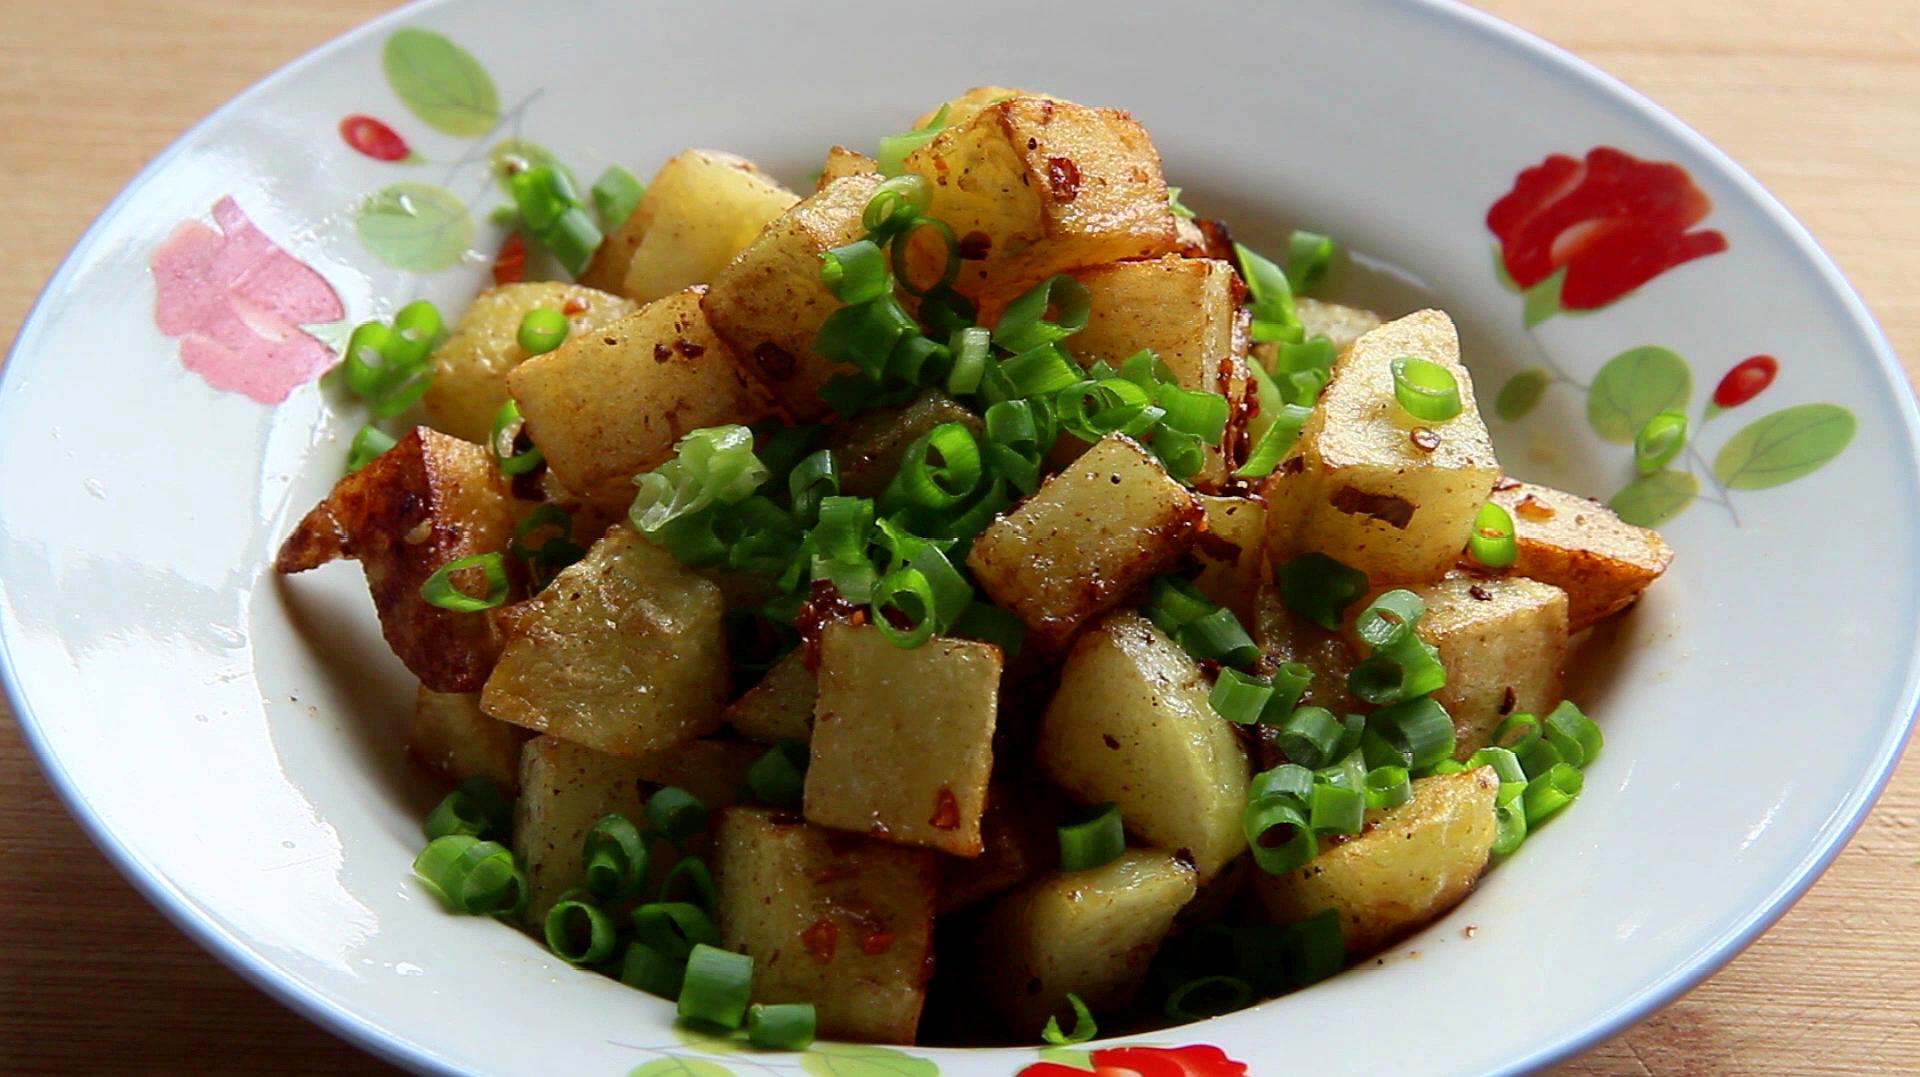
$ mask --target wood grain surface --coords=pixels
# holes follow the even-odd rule
[[[1914,374],[1920,365],[1920,13],[1913,0],[1485,0],[1483,6],[1584,56],[1661,102],[1740,159],[1807,224],[1865,296]],[[0,1073],[390,1073],[390,1069],[304,1022],[217,964],[151,909],[94,850],[48,789],[9,719],[0,723]],[[0,186],[14,201],[0,220],[0,328],[10,339],[40,286],[98,209],[177,133],[272,69],[392,5],[382,0],[166,0],[5,0],[0,6]],[[1920,1074],[1920,760],[1908,760],[1858,837],[1808,897],[1747,953],[1671,1008],[1557,1071],[1565,1075],[1816,1074]],[[1489,1023],[1524,1016],[1488,1014]]]

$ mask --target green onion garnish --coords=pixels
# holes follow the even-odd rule
[[[472,915],[519,912],[530,898],[528,882],[509,848],[465,834],[451,834],[432,839],[414,861],[414,872],[451,910]]]
[[[1057,827],[1062,871],[1081,871],[1099,867],[1116,859],[1125,851],[1124,827],[1117,804],[1105,803],[1088,808],[1086,817],[1080,821]]]
[[[1258,800],[1269,797],[1291,797],[1304,803],[1310,796],[1316,780],[1314,772],[1305,766],[1289,763],[1280,765],[1255,775],[1250,783],[1248,794],[1249,800]]]
[[[828,497],[838,495],[840,488],[840,478],[837,458],[831,450],[822,449],[808,455],[797,462],[788,473],[788,487],[793,516],[803,527],[817,524],[821,502]]]
[[[1296,229],[1290,236],[1286,276],[1294,294],[1304,293],[1315,285],[1329,269],[1335,252],[1334,242],[1325,235]]]
[[[702,908],[711,910],[717,907],[717,893],[710,869],[704,861],[696,856],[687,855],[678,860],[662,880],[659,895],[659,901],[671,903],[683,896],[682,891],[688,891]]]
[[[620,165],[613,165],[606,168],[589,190],[599,220],[604,230],[611,231],[623,225],[644,197],[646,187],[633,172]]]
[[[1640,473],[1650,475],[1663,469],[1678,456],[1686,444],[1689,424],[1685,413],[1675,410],[1666,410],[1653,415],[1636,434],[1634,441],[1635,464]]]
[[[525,231],[554,255],[569,272],[577,276],[583,271],[601,242],[602,232],[585,210],[576,190],[564,170],[542,165],[516,172],[507,181]]]
[[[1005,609],[987,602],[977,600],[970,603],[954,623],[951,634],[993,644],[1000,647],[1009,659],[1019,654],[1024,640],[1025,626],[1016,615]]]
[[[874,585],[872,599],[874,614],[873,623],[891,643],[904,649],[918,648],[931,639],[936,631],[934,615],[935,599],[932,587],[924,573],[912,567],[904,567],[887,573]]]
[[[919,297],[946,293],[958,277],[961,267],[959,241],[949,225],[940,220],[923,216],[914,218],[905,225],[891,243],[890,256],[893,273],[902,288],[912,295]],[[945,253],[940,274],[932,284],[922,287],[913,281],[908,270],[908,256],[912,234],[922,229],[931,229],[941,241]]]
[[[421,596],[432,605],[457,612],[477,612],[497,607],[506,601],[511,589],[504,558],[498,551],[459,558],[444,565],[423,582]],[[468,570],[476,570],[483,574],[486,590],[478,595],[462,590],[453,582],[452,577]]]
[[[583,558],[586,550],[573,540],[573,518],[567,511],[553,503],[544,503],[537,506],[517,522],[509,548],[510,554],[527,562],[532,569],[536,589],[543,589],[559,571]],[[548,528],[555,532],[537,547],[530,546],[527,541],[529,536]]]
[[[1057,393],[1080,383],[1080,370],[1063,349],[1051,342],[1020,353],[1002,362],[997,369],[1009,383],[1011,395],[1015,397],[1031,397]]]
[[[1236,724],[1251,725],[1258,722],[1274,692],[1273,686],[1263,679],[1228,668],[1221,669],[1209,696],[1209,703],[1212,709],[1223,718]]]
[[[1476,769],[1483,766],[1493,767],[1500,781],[1504,783],[1523,782],[1527,780],[1525,771],[1517,757],[1513,752],[1504,748],[1489,746],[1476,750],[1464,764],[1463,769]]]
[[[925,126],[881,139],[876,155],[877,163],[883,175],[893,177],[902,174],[905,160],[911,153],[928,143],[946,126],[950,106],[944,104]]]
[[[1379,595],[1364,609],[1355,621],[1355,633],[1374,650],[1392,650],[1402,645],[1413,635],[1414,627],[1425,612],[1425,603],[1416,593],[1404,589],[1395,589]]]
[[[1576,767],[1566,763],[1558,763],[1530,781],[1521,797],[1528,829],[1535,829],[1574,801],[1583,789],[1584,773]]]
[[[1391,764],[1368,771],[1364,780],[1366,805],[1370,809],[1388,809],[1407,802],[1412,796],[1410,772],[1405,767]]]
[[[1341,626],[1345,609],[1369,590],[1366,574],[1321,553],[1305,553],[1279,566],[1276,574],[1283,602],[1291,612],[1327,629],[1337,631]]]
[[[494,418],[488,445],[503,474],[511,476],[531,472],[545,463],[543,453],[535,447],[516,454],[515,449],[524,424],[516,402],[510,399],[502,403]]]
[[[1327,709],[1315,706],[1302,706],[1295,709],[1281,722],[1277,737],[1277,744],[1286,757],[1303,767],[1316,768],[1331,762],[1344,737],[1344,724]]]
[[[652,794],[645,803],[645,813],[650,827],[677,844],[682,844],[705,827],[709,813],[704,803],[691,793],[677,786],[664,786]]]
[[[1604,746],[1604,736],[1599,727],[1570,700],[1563,700],[1545,718],[1544,736],[1570,765],[1583,769],[1591,764]]]
[[[371,425],[363,425],[356,433],[351,442],[346,468],[348,474],[356,472],[398,443],[392,436]]]
[[[801,804],[806,769],[810,758],[809,746],[805,742],[787,739],[772,747],[748,769],[747,783],[756,800],[773,807],[795,808]]]
[[[1518,849],[1528,835],[1527,815],[1523,796],[1526,785],[1519,783],[1502,783],[1502,795],[1512,785],[1513,793],[1504,799],[1496,801],[1496,835],[1490,851],[1496,856],[1508,856]]]
[[[1305,423],[1311,414],[1311,408],[1293,404],[1284,404],[1279,407],[1263,430],[1258,434],[1247,459],[1233,474],[1238,478],[1261,478],[1271,473],[1298,440]]]
[[[444,836],[461,834],[484,838],[498,837],[506,834],[512,823],[512,802],[494,781],[483,776],[474,776],[461,781],[429,814],[424,825],[425,836],[430,840]]]
[[[891,281],[888,276],[887,259],[880,246],[870,239],[861,239],[852,243],[820,252],[822,282],[839,301],[845,304],[859,304],[878,298],[890,291]]]
[[[1432,692],[1446,683],[1446,670],[1437,657],[1437,649],[1425,643],[1416,635],[1408,633],[1393,648],[1378,650],[1354,666],[1348,677],[1349,690],[1358,698],[1377,705],[1397,704]]]
[[[395,338],[386,354],[391,361],[407,367],[422,365],[442,336],[443,320],[436,306],[428,300],[416,300],[404,306],[395,314],[392,325]]]
[[[1175,1022],[1189,1022],[1217,1016],[1244,1008],[1253,1001],[1254,994],[1250,985],[1240,978],[1222,975],[1194,979],[1180,986],[1169,995],[1164,1008],[1165,1015]]]
[[[1286,941],[1286,967],[1292,987],[1304,987],[1319,982],[1341,971],[1346,965],[1345,945],[1338,910],[1326,909],[1305,920],[1289,925]]]
[[[1307,863],[1317,853],[1317,845],[1300,801],[1291,796],[1263,796],[1250,802],[1243,815],[1243,828],[1256,864],[1269,874],[1283,874]]]
[[[1196,218],[1196,213],[1182,203],[1183,186],[1168,185],[1169,209],[1177,216],[1188,219]]]
[[[610,813],[597,820],[583,840],[583,860],[586,889],[599,899],[610,901],[623,901],[638,893],[644,883],[648,866],[647,842],[634,824],[622,814]]]
[[[684,961],[690,954],[694,946],[701,944],[720,946],[720,934],[712,919],[700,905],[684,902],[651,902],[635,908],[631,917],[636,941],[663,958],[674,961]]]
[[[928,509],[942,511],[955,509],[979,488],[983,475],[981,451],[972,431],[963,423],[951,422],[939,425],[913,442],[904,452],[899,469],[883,501],[890,503],[896,499]]]
[[[627,985],[668,1000],[676,999],[681,992],[685,971],[685,961],[669,959],[641,943],[630,943],[625,952],[619,974],[620,981]]]
[[[754,1004],[749,1006],[746,1015],[746,1031],[749,1044],[755,1048],[771,1050],[802,1050],[811,1045],[815,1039],[817,1019],[815,1006],[811,1003],[782,1003],[778,1004]]]
[[[523,317],[517,332],[517,343],[530,356],[537,356],[557,349],[567,339],[569,324],[567,317],[559,311],[546,308],[537,308],[527,312]]]
[[[1364,823],[1364,814],[1368,804],[1365,792],[1331,784],[1319,784],[1314,787],[1310,801],[1310,822],[1315,832],[1345,834],[1357,834]]]
[[[1373,711],[1367,718],[1368,731],[1378,730],[1405,758],[1410,769],[1421,772],[1452,756],[1455,745],[1455,734],[1452,718],[1442,705],[1427,695]]]
[[[1395,398],[1406,412],[1416,418],[1427,421],[1446,421],[1460,414],[1462,407],[1458,383],[1453,373],[1441,364],[1404,354],[1392,360],[1391,369]]]
[[[1261,652],[1230,608],[1217,607],[1210,612],[1183,625],[1178,636],[1178,642],[1193,656],[1204,661],[1215,661],[1227,666],[1245,667],[1258,660]]]
[[[634,527],[648,537],[666,538],[663,532],[669,525],[700,513],[716,504],[735,504],[749,497],[772,473],[754,454],[752,431],[741,425],[725,425],[694,430],[676,442],[676,456],[635,479],[639,489],[628,516]]]
[[[1056,1016],[1050,1014],[1041,1034],[1043,1041],[1054,1046],[1065,1046],[1090,1041],[1097,1036],[1097,1025],[1087,1006],[1076,994],[1068,993],[1066,997],[1074,1016],[1073,1027],[1071,1033],[1063,1033]]]
[[[682,1019],[704,1021],[728,1029],[736,1029],[742,1024],[750,997],[753,966],[752,957],[727,951],[708,944],[694,946],[687,963],[684,982],[678,998],[677,1013]]]
[[[950,343],[952,366],[949,372],[946,387],[950,395],[965,395],[973,393],[977,388],[990,356],[991,334],[986,328],[967,326],[955,330]]]
[[[555,955],[575,965],[589,965],[598,964],[612,957],[618,944],[618,932],[607,913],[587,900],[585,891],[570,891],[550,908],[544,919],[543,932],[547,946]]]
[[[1262,720],[1267,724],[1281,724],[1298,706],[1311,685],[1314,675],[1311,668],[1300,662],[1284,662],[1275,668],[1269,679],[1276,691]]]
[[[894,176],[882,182],[874,191],[863,211],[862,224],[875,238],[890,238],[925,213],[931,202],[933,191],[932,184],[923,176],[909,173]]]
[[[1486,501],[1477,512],[1468,542],[1468,551],[1475,561],[1489,568],[1504,568],[1513,565],[1519,556],[1513,519],[1504,507],[1493,501]]]
[[[1272,262],[1241,244],[1235,243],[1235,254],[1240,273],[1247,285],[1250,301],[1249,308],[1254,322],[1253,333],[1255,340],[1264,341],[1284,340],[1290,337],[1296,340],[1302,335],[1301,324],[1295,306],[1293,290],[1285,272]]]
[[[1091,314],[1091,294],[1081,282],[1067,274],[1055,274],[1018,297],[1005,308],[993,332],[994,342],[1009,352],[1022,353],[1061,341],[1085,327]],[[1052,320],[1047,319],[1048,312],[1055,314]],[[1066,387],[1059,384],[1053,390]]]

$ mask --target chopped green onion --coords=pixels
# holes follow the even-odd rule
[[[1496,803],[1496,834],[1490,850],[1496,856],[1508,856],[1518,849],[1528,835],[1527,815],[1523,796],[1517,794],[1510,799]]]
[[[1078,822],[1057,827],[1061,867],[1065,871],[1081,871],[1099,867],[1116,859],[1126,850],[1123,823],[1118,807],[1110,802],[1089,807],[1087,817]]]
[[[1406,412],[1416,418],[1428,421],[1445,421],[1459,415],[1463,407],[1457,381],[1453,373],[1440,363],[1404,354],[1391,361],[1391,373],[1395,398]]]
[[[423,882],[452,910],[472,915],[516,913],[525,906],[530,894],[527,879],[508,848],[467,834],[450,834],[431,840],[414,861],[413,869]]]
[[[1079,437],[1091,442],[1116,432],[1136,437],[1151,429],[1165,417],[1165,410],[1154,404],[1151,392],[1146,388],[1122,378],[1104,378],[1095,380],[1083,380],[1056,393],[1053,402],[1061,427]]]
[[[889,291],[890,283],[885,252],[871,239],[861,239],[849,244],[820,252],[819,256],[822,262],[821,281],[838,300],[845,304],[860,304],[880,297]]]
[[[1413,633],[1414,627],[1425,612],[1425,603],[1417,594],[1404,588],[1385,592],[1374,599],[1355,620],[1355,633],[1374,650],[1391,650],[1403,644]]]
[[[1054,1046],[1065,1046],[1090,1041],[1097,1036],[1097,1026],[1089,1009],[1076,993],[1067,993],[1067,1000],[1075,1017],[1071,1033],[1064,1033],[1061,1029],[1056,1016],[1050,1014],[1041,1034],[1043,1041]]]
[[[510,584],[503,556],[498,551],[459,558],[444,565],[423,582],[421,596],[432,605],[457,612],[477,612],[497,607],[507,600]],[[478,595],[462,590],[451,580],[454,574],[476,569],[484,576],[485,590]]]
[[[931,202],[933,191],[932,184],[922,175],[909,173],[893,176],[878,185],[863,210],[862,224],[874,237],[886,238],[892,236],[923,215]]]
[[[1291,336],[1297,339],[1301,333],[1300,322],[1295,306],[1292,288],[1285,272],[1272,262],[1237,242],[1234,248],[1240,274],[1247,285],[1250,301],[1249,307],[1254,323],[1254,339],[1259,340],[1275,340]]]
[[[1260,659],[1261,652],[1230,608],[1216,607],[1212,611],[1181,626],[1177,639],[1183,648],[1196,658],[1205,661],[1215,661],[1227,666],[1245,667]]]
[[[1079,369],[1069,356],[1057,345],[1049,343],[1040,345],[1007,359],[999,365],[998,371],[1007,379],[1014,397],[1029,397],[1057,393],[1078,384],[1081,379]]]
[[[1260,478],[1270,474],[1297,442],[1304,425],[1311,414],[1310,408],[1292,404],[1280,405],[1270,421],[1256,437],[1246,462],[1234,471],[1236,478]]]
[[[911,444],[904,453],[890,491],[894,490],[909,503],[933,510],[949,510],[958,506],[979,487],[983,474],[980,448],[972,432],[964,423],[950,422],[937,426]],[[937,455],[939,463],[930,462]]]
[[[1331,379],[1331,367],[1336,355],[1336,350],[1330,338],[1322,334],[1307,340],[1276,343],[1270,368],[1277,380],[1277,385],[1287,403],[1310,407],[1314,405],[1322,391]]]
[[[1256,864],[1268,874],[1283,874],[1309,862],[1317,851],[1317,844],[1299,801],[1290,796],[1266,796],[1250,801],[1243,815],[1243,828]]]
[[[1225,396],[1210,390],[1188,390],[1173,384],[1161,384],[1154,396],[1154,403],[1164,411],[1161,428],[1179,431],[1211,444],[1216,444],[1223,439],[1230,408]]]
[[[919,319],[927,335],[937,338],[943,336],[950,337],[962,329],[974,327],[976,311],[972,301],[950,289],[936,289],[923,297],[918,309]]]
[[[1410,772],[1405,767],[1392,764],[1370,770],[1365,777],[1365,792],[1366,806],[1370,809],[1387,809],[1406,803],[1412,796]]]
[[[1464,762],[1463,769],[1476,769],[1483,766],[1492,766],[1502,783],[1523,782],[1527,780],[1525,771],[1515,753],[1505,748],[1489,746],[1477,750]]]
[[[822,498],[818,512],[818,522],[810,534],[814,547],[821,556],[838,561],[855,561],[864,559],[875,523],[875,506],[871,499],[851,496],[835,495]]]
[[[1286,275],[1293,292],[1297,294],[1306,292],[1322,278],[1330,267],[1335,251],[1333,240],[1325,235],[1303,230],[1294,230],[1290,238]]]
[[[1519,712],[1508,715],[1496,728],[1490,740],[1493,746],[1514,749],[1520,744],[1527,741],[1541,739],[1540,720],[1532,713]]]
[[[682,988],[685,970],[684,961],[670,960],[644,944],[631,942],[625,951],[618,979],[624,984],[668,1000],[676,999]]]
[[[1688,419],[1684,413],[1676,410],[1666,410],[1653,415],[1636,434],[1634,441],[1635,464],[1640,473],[1650,475],[1662,470],[1678,456],[1686,444],[1688,432]]]
[[[1321,553],[1305,553],[1278,567],[1277,577],[1283,602],[1291,612],[1327,629],[1336,631],[1340,629],[1345,609],[1368,590],[1367,576],[1363,573]]]
[[[1529,780],[1539,777],[1556,766],[1569,764],[1553,742],[1538,733],[1524,738],[1514,744],[1512,750]]]
[[[1167,428],[1158,429],[1149,446],[1172,478],[1184,482],[1199,472],[1205,463],[1205,445],[1198,436]]]
[[[531,448],[523,452],[515,452],[524,424],[516,402],[510,399],[504,401],[496,413],[489,438],[488,445],[502,473],[511,476],[533,471],[544,463],[544,456],[538,448]]]
[[[1486,501],[1479,509],[1469,536],[1468,551],[1475,561],[1490,568],[1504,568],[1513,565],[1518,557],[1518,549],[1512,517],[1504,507],[1493,501]]]
[[[1209,696],[1209,703],[1212,709],[1223,718],[1236,724],[1249,725],[1257,723],[1273,694],[1273,686],[1262,679],[1228,668],[1221,669]]]
[[[1248,800],[1255,801],[1270,797],[1290,797],[1304,803],[1311,795],[1316,779],[1312,770],[1301,765],[1289,763],[1280,765],[1255,775],[1249,785]]]
[[[600,230],[584,210],[576,190],[564,170],[542,165],[516,172],[508,180],[508,186],[526,231],[558,259],[569,272],[577,276],[584,270],[603,238]]]
[[[793,808],[801,804],[805,774],[810,756],[809,747],[804,741],[784,740],[772,747],[747,770],[747,783],[756,800],[769,806]]]
[[[462,834],[485,838],[505,835],[511,826],[512,802],[494,781],[483,776],[472,776],[459,783],[430,813],[424,824],[425,836],[430,840],[453,834]]]
[[[1196,218],[1196,213],[1183,204],[1181,198],[1184,187],[1168,185],[1169,210],[1177,216],[1188,219]]]
[[[950,395],[969,395],[977,388],[990,356],[991,333],[983,327],[967,326],[955,330],[949,346],[954,360],[949,372],[946,388]]]
[[[567,317],[559,311],[546,308],[537,308],[527,312],[523,317],[519,326],[516,339],[520,347],[530,356],[545,354],[558,348],[567,339],[569,324]]]
[[[813,1043],[816,1035],[817,1017],[815,1005],[811,1003],[780,1003],[776,1004],[753,1004],[748,1007],[746,1018],[747,1039],[751,1046],[765,1050],[803,1050]]]
[[[753,959],[747,955],[733,953],[705,943],[694,947],[688,959],[684,981],[678,1000],[677,1014],[683,1019],[709,1022],[726,1029],[737,1029],[743,1021],[751,993]]]
[[[928,642],[935,633],[935,598],[932,587],[924,573],[915,568],[905,567],[887,573],[874,585],[872,600],[874,624],[889,642],[903,649],[916,648]]]
[[[1302,706],[1295,709],[1281,722],[1277,737],[1278,746],[1288,759],[1304,767],[1316,768],[1330,763],[1345,734],[1344,726],[1329,710],[1315,706]]]
[[[392,436],[371,425],[363,425],[356,433],[351,442],[346,468],[348,474],[356,472],[398,443]]]
[[[790,473],[806,457],[817,450],[827,428],[820,424],[788,424],[774,419],[753,428],[752,432],[760,439],[755,453],[773,476]]]
[[[611,231],[620,227],[627,221],[644,197],[646,188],[634,173],[620,165],[610,165],[590,188],[590,195],[600,222],[605,230]]]
[[[912,153],[932,140],[946,125],[950,106],[943,104],[938,112],[931,118],[926,126],[883,138],[880,142],[876,155],[877,163],[883,175],[890,177],[901,175],[906,158]]]
[[[993,332],[994,342],[1009,352],[1024,353],[1061,341],[1086,326],[1091,312],[1091,294],[1081,282],[1067,274],[1055,274],[1013,300],[1004,310]],[[1056,316],[1052,321],[1046,318],[1050,311]]]
[[[574,891],[564,896],[551,907],[544,918],[543,933],[548,948],[557,956],[575,965],[589,965],[598,964],[612,957],[618,944],[618,932],[607,913],[582,898],[583,891]]]
[[[1455,748],[1455,733],[1452,718],[1442,705],[1427,695],[1373,711],[1367,718],[1369,730],[1377,729],[1404,754],[1412,771],[1425,770],[1450,757]]]
[[[1314,787],[1310,800],[1310,822],[1315,832],[1329,832],[1341,834],[1358,834],[1364,822],[1364,814],[1369,802],[1364,792],[1332,784],[1319,784]]]
[[[748,498],[772,473],[754,454],[752,432],[742,425],[726,425],[695,429],[678,440],[675,457],[635,479],[639,489],[628,516],[635,529],[654,538],[668,525],[716,504],[733,504]]]
[[[840,480],[837,458],[831,450],[822,449],[808,455],[795,464],[787,476],[793,516],[804,526],[812,526],[818,522],[820,507],[823,499],[839,494]]]
[[[1446,670],[1437,657],[1437,649],[1425,643],[1416,635],[1410,634],[1390,650],[1380,650],[1355,665],[1348,677],[1349,690],[1358,698],[1377,705],[1391,705],[1423,696],[1446,684]]]
[[[1188,624],[1218,609],[1190,580],[1171,575],[1159,577],[1150,582],[1141,612],[1167,635],[1174,637]]]
[[[586,889],[599,899],[610,901],[623,901],[638,893],[645,881],[648,865],[648,853],[645,840],[635,825],[623,815],[611,812],[597,820],[589,830],[583,842],[583,862]]]
[[[1599,727],[1570,700],[1563,700],[1544,719],[1544,736],[1570,765],[1581,768],[1590,765],[1604,747],[1604,736]]]
[[[841,307],[826,318],[815,336],[814,350],[827,359],[852,365],[869,378],[877,380],[884,372],[895,347],[902,338],[921,335],[920,326],[900,303],[898,297],[889,291],[867,301]]]
[[[417,300],[402,307],[393,317],[393,338],[386,353],[387,359],[404,367],[413,367],[422,364],[442,337],[443,319],[436,306],[428,300]]]
[[[946,292],[958,277],[961,267],[958,238],[944,221],[923,216],[914,218],[906,224],[892,242],[890,252],[893,273],[902,288],[912,295],[920,297]],[[922,229],[930,229],[941,242],[944,249],[944,258],[939,277],[931,284],[921,288],[913,281],[909,272],[908,259],[913,234]]]
[[[1530,781],[1521,797],[1529,830],[1536,828],[1570,804],[1579,796],[1584,784],[1583,772],[1571,764],[1559,763]]]
[[[645,803],[645,812],[650,826],[676,844],[683,843],[705,827],[709,812],[704,803],[691,793],[679,787],[669,785],[661,788],[652,794]]]
[[[692,903],[660,901],[643,904],[634,909],[631,916],[635,940],[662,957],[676,962],[686,960],[695,945],[704,944],[717,946],[721,944],[721,935],[711,916],[700,906]]]
[[[1338,910],[1326,909],[1305,920],[1288,925],[1286,952],[1287,973],[1293,987],[1304,987],[1321,981],[1341,971],[1346,965],[1345,945]]]
[[[1164,1008],[1165,1015],[1175,1022],[1192,1022],[1242,1009],[1253,1001],[1254,993],[1247,981],[1232,976],[1216,975],[1195,979],[1182,985],[1169,995]]]
[[[1267,711],[1261,720],[1268,724],[1284,724],[1285,719],[1292,714],[1311,685],[1314,675],[1312,669],[1301,662],[1286,662],[1279,665],[1269,677],[1275,691]]]
[[[710,869],[701,858],[689,855],[681,857],[662,880],[660,888],[660,902],[674,902],[682,891],[690,891],[701,907],[711,910],[716,907],[717,893]]]
[[[537,506],[518,521],[509,545],[509,553],[527,562],[536,569],[536,577],[544,576],[549,578],[560,570],[578,561],[585,553],[585,549],[572,540],[573,520],[567,511],[552,503],[544,503]],[[537,547],[528,546],[527,537],[544,529],[552,529],[558,532]]]

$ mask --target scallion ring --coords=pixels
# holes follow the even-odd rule
[[[645,881],[649,860],[646,841],[632,821],[619,813],[609,813],[595,822],[584,838],[582,856],[586,889],[598,898],[608,901],[623,901],[638,893]]]
[[[528,356],[535,356],[554,351],[566,340],[569,330],[568,318],[559,311],[547,308],[537,308],[527,312],[523,317],[518,328],[516,341]]]
[[[498,551],[464,557],[448,562],[430,576],[421,587],[421,596],[432,605],[457,612],[479,612],[499,606],[506,601],[511,589],[504,558]],[[471,570],[481,572],[486,589],[478,594],[463,590],[453,582],[453,576]]]
[[[1079,821],[1058,827],[1061,869],[1065,871],[1081,871],[1099,867],[1116,859],[1125,851],[1124,827],[1118,807],[1112,803],[1105,803],[1088,808],[1086,817]]]
[[[1418,419],[1433,422],[1449,420],[1460,414],[1463,407],[1458,382],[1451,370],[1433,361],[1404,354],[1391,361],[1391,373],[1395,398],[1407,413]]]
[[[685,978],[678,1000],[677,1011],[680,1018],[708,1022],[726,1029],[736,1029],[742,1024],[749,1001],[752,983],[753,959],[747,955],[730,952],[708,944],[694,946],[687,963]]]
[[[939,219],[921,216],[910,220],[891,241],[890,254],[893,273],[900,286],[911,295],[921,297],[944,292],[957,280],[961,266],[958,240],[951,227]],[[924,230],[931,230],[943,248],[943,259],[939,276],[934,282],[923,287],[913,281],[909,268],[909,253],[913,248],[916,235]]]
[[[890,237],[924,214],[931,201],[933,193],[932,184],[924,177],[910,172],[889,178],[876,187],[863,210],[862,226],[876,237]]]
[[[857,304],[876,299],[887,293],[891,286],[886,255],[872,239],[861,239],[852,243],[820,252],[822,284],[843,304]]]
[[[1687,442],[1689,422],[1685,413],[1677,410],[1666,410],[1653,415],[1636,434],[1634,441],[1635,465],[1641,474],[1650,475],[1660,471],[1678,457]]]
[[[701,906],[686,902],[650,902],[633,909],[631,919],[636,941],[669,960],[684,961],[695,946],[703,943],[716,946],[720,945],[720,933],[712,918]]]
[[[587,900],[584,891],[574,891],[564,896],[549,909],[543,921],[543,935],[549,949],[557,956],[575,965],[594,965],[611,959],[619,942],[618,933],[609,914]]]
[[[1468,552],[1476,562],[1490,568],[1504,568],[1512,566],[1519,557],[1514,521],[1508,511],[1497,502],[1487,501],[1478,509],[1468,541]]]
[[[751,1004],[746,1012],[746,1031],[749,1044],[758,1049],[798,1051],[809,1047],[815,1039],[817,1022],[816,1007],[811,1003],[780,1003],[776,1004]]]

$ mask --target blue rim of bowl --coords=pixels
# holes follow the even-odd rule
[[[469,1072],[434,1051],[382,1027],[277,966],[221,924],[104,825],[50,750],[40,723],[22,694],[4,628],[0,623],[0,683],[36,759],[64,805],[117,870],[175,926],[248,981],[304,1017],[362,1049],[417,1072],[463,1077]],[[1889,341],[1855,290],[1800,221],[1740,165],[1709,140],[1638,91],[1556,44],[1457,0],[1407,0],[1410,11],[1478,35],[1513,52],[1549,74],[1574,78],[1615,107],[1679,140],[1752,201],[1786,236],[1845,310],[1879,362],[1882,375],[1895,386],[1910,458],[1920,459],[1920,410]],[[1866,781],[1855,787],[1823,828],[1810,852],[1767,900],[1680,965],[1615,1007],[1495,1071],[1495,1075],[1527,1074],[1591,1049],[1666,1006],[1732,960],[1778,920],[1819,879],[1862,824],[1892,775],[1920,711],[1920,658],[1907,670],[1901,706],[1878,749]],[[383,30],[461,0],[415,0],[354,28],[279,67],[192,126],[150,161],[93,220],[35,299],[0,373],[0,393],[37,326],[41,307],[63,290],[76,265],[98,242],[107,222],[206,130],[240,109],[257,93]],[[11,601],[0,584],[0,603]]]

